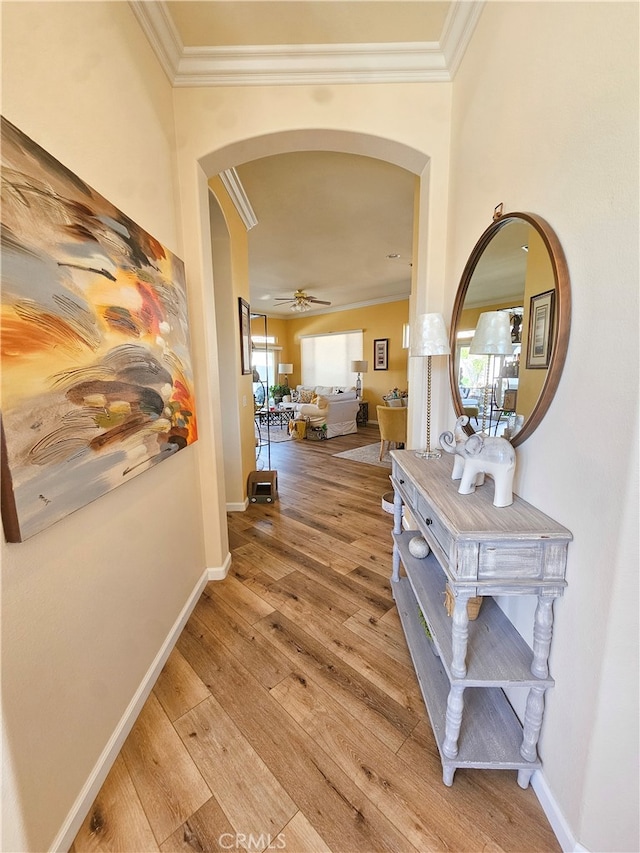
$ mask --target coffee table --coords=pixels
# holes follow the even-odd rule
[[[288,427],[288,423],[293,414],[291,410],[283,408],[277,408],[273,409],[262,409],[257,411],[256,416],[260,426],[266,425],[273,426],[277,426],[281,429]]]

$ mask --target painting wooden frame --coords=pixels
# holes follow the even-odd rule
[[[389,341],[388,337],[383,339],[375,339],[373,342],[373,358],[374,370],[381,370],[386,371],[388,368],[388,347]]]
[[[550,290],[531,297],[530,304],[526,365],[527,369],[548,369],[550,364],[552,350],[555,301],[555,290]]]
[[[10,542],[22,542],[197,441],[194,383],[191,364],[185,271],[183,261],[7,120],[1,118],[2,214],[2,285],[0,323],[2,345],[1,506],[5,538]],[[171,512],[171,482],[167,482],[167,512]]]
[[[241,371],[242,375],[247,375],[252,374],[251,339],[251,315],[249,302],[240,297],[238,298],[239,310],[240,336],[241,354]]]

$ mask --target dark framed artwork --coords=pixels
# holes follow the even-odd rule
[[[530,299],[529,325],[526,362],[527,369],[548,369],[550,362],[553,338],[553,330],[555,299],[555,290],[550,290],[534,296]]]
[[[239,296],[239,312],[240,332],[241,354],[241,371],[243,375],[247,375],[252,374],[251,353],[251,321],[250,306],[247,301]]]
[[[373,356],[374,370],[388,370],[388,347],[389,341],[388,337],[383,339],[375,339],[373,343]]]
[[[198,439],[190,352],[185,275],[183,261],[3,117],[1,130],[2,200],[2,289],[0,315],[2,343],[1,504],[6,541],[22,542],[186,447]],[[167,479],[168,512],[170,508],[171,481]]]

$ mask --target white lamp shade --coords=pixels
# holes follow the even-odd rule
[[[508,312],[493,311],[480,314],[474,336],[470,345],[469,353],[475,355],[487,354],[500,355],[510,355],[514,352],[511,337],[511,330]]]
[[[278,373],[286,375],[293,373],[293,364],[289,363],[279,363],[278,366]]]
[[[439,313],[419,314],[411,334],[411,355],[416,356],[427,356],[448,355],[450,351],[448,336],[443,316]]]
[[[351,372],[364,373],[368,372],[368,361],[364,360],[355,360],[351,362]]]

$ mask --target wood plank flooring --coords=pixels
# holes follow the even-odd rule
[[[271,446],[271,467],[278,471],[279,499],[273,504],[252,504],[246,512],[228,514],[233,563],[227,579],[208,584],[72,846],[72,853],[95,851],[206,853],[227,850],[283,850],[289,853],[429,853],[433,851],[556,851],[560,849],[533,791],[518,788],[515,771],[457,771],[452,789],[443,786],[441,765],[390,591],[391,517],[381,509],[381,496],[390,489],[388,469],[334,458],[335,453],[380,440],[376,427],[367,425],[353,435],[320,442],[292,441]]]

